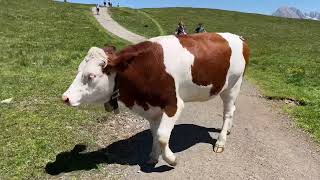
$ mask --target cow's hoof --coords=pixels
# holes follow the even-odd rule
[[[157,159],[150,158],[146,163],[146,164],[151,165],[155,165],[159,162],[158,161]]]
[[[222,153],[224,150],[224,145],[218,145],[216,144],[214,148],[214,152],[218,153]]]
[[[178,164],[177,159],[176,157],[175,160],[171,162],[169,162],[167,163],[171,166],[176,166]]]
[[[175,157],[171,160],[167,158],[162,158],[171,166],[175,166],[179,163],[177,163],[177,158]]]

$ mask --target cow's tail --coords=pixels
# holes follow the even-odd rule
[[[245,62],[245,70],[243,71],[245,72],[249,63],[250,51],[247,40],[243,37],[241,36],[238,37],[242,40],[243,44],[243,55]],[[243,74],[244,75],[245,73],[243,73]]]

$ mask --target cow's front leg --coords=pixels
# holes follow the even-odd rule
[[[158,160],[161,153],[161,151],[158,139],[157,132],[158,129],[160,124],[160,118],[154,118],[156,119],[149,120],[151,133],[152,133],[153,139],[152,150],[150,154],[149,155],[149,161],[148,159],[147,164],[149,164],[153,165],[158,163]]]
[[[170,117],[165,113],[163,113],[159,127],[157,131],[158,140],[161,148],[162,154],[163,159],[169,164],[173,166],[175,166],[177,163],[176,158],[174,154],[169,147],[169,141],[171,133],[176,121],[177,121],[184,107],[184,102],[180,99],[178,99],[177,102],[177,108],[176,112],[174,116]]]

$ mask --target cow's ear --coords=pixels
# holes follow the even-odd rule
[[[114,46],[105,46],[103,49],[104,51],[107,55],[114,54],[116,53],[116,47]]]
[[[124,71],[130,65],[133,60],[138,54],[136,53],[123,53],[123,54],[115,56],[114,57],[109,59],[107,67],[108,66],[116,70],[117,71]]]
[[[123,71],[128,68],[135,58],[145,52],[145,48],[138,48],[134,46],[130,46],[125,49],[113,55],[107,54],[110,58],[108,60],[108,65],[106,66],[110,66],[117,71]]]
[[[106,54],[108,58],[105,64],[104,65],[105,68],[107,64],[111,66],[115,66],[114,65],[113,59],[114,60],[116,56],[116,47],[114,46],[104,46],[106,47],[102,48],[105,53]]]

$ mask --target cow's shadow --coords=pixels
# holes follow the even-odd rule
[[[170,170],[174,168],[165,165],[157,167],[145,165],[145,163],[151,150],[152,142],[152,138],[150,130],[145,130],[129,138],[115,142],[108,146],[99,150],[90,152],[85,152],[86,146],[78,143],[71,151],[62,152],[57,155],[55,161],[47,163],[44,170],[49,174],[53,175],[57,175],[63,172],[68,172],[80,170],[88,170],[97,168],[97,165],[103,163],[112,164],[114,163],[124,165],[139,165],[142,172],[162,172]],[[216,141],[210,136],[209,132],[219,132],[220,130],[213,128],[207,128],[190,124],[180,124],[175,126],[171,135],[170,142],[170,147],[173,152],[180,152],[185,150],[198,143],[208,143],[214,145]]]

